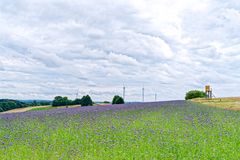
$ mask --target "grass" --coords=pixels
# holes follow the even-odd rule
[[[203,104],[214,107],[217,107],[225,109],[234,110],[240,110],[240,97],[234,97],[230,98],[220,98],[206,99],[200,98],[194,99],[191,101]]]
[[[181,107],[173,106],[169,106],[147,109],[141,109],[130,111],[111,111],[95,113],[78,114],[69,116],[63,114],[54,116],[48,116],[40,118],[22,118],[10,120],[0,119],[0,159],[4,160],[7,159],[38,159],[42,160],[49,159],[84,159],[88,160],[97,159],[165,159],[190,159],[225,159],[236,160],[240,159],[240,112],[211,108],[201,105],[188,102],[185,106]]]
[[[66,106],[55,107],[49,106],[43,106],[39,107],[36,107],[32,108],[29,110],[27,111],[37,111],[50,110],[58,108],[66,108]],[[92,105],[95,106],[102,106],[109,105],[111,104],[103,103],[99,103],[97,104]],[[68,108],[71,108],[80,107],[80,105],[72,105],[68,106]]]
[[[49,110],[53,109],[55,108],[51,106],[49,107],[37,107],[33,108],[30,110],[28,111],[36,111]]]
[[[36,107],[32,108],[29,110],[27,111],[39,111],[50,110],[60,108],[66,108],[66,106],[52,107],[54,106],[43,106],[39,107]],[[81,107],[78,105],[69,105],[71,106],[67,106],[67,108],[72,108]]]

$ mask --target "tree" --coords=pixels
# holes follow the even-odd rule
[[[81,106],[92,106],[93,104],[93,102],[90,96],[88,95],[84,96],[83,96],[81,100]]]
[[[52,106],[56,107],[57,106],[66,106],[71,104],[73,102],[67,98],[69,97],[66,97],[56,96],[53,101],[52,104]]]
[[[37,106],[38,105],[36,100],[35,99],[32,103],[32,106]]]
[[[113,97],[112,104],[124,104],[124,99],[121,97],[117,95],[116,95]]]
[[[185,98],[187,100],[197,98],[205,98],[206,97],[206,93],[202,91],[196,90],[192,90],[188,92],[187,91]]]
[[[81,105],[81,99],[77,98],[73,101],[74,106],[75,105]]]
[[[1,112],[13,109],[26,107],[28,106],[24,103],[16,100],[0,99],[0,112]]]
[[[103,101],[104,104],[109,104],[111,102],[107,101]]]

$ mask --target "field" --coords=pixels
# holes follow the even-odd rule
[[[49,110],[53,109],[62,108],[66,108],[66,106],[53,107],[50,105],[47,105],[43,106],[36,106],[30,107],[18,108],[9,110],[4,112],[0,112],[0,114],[13,113],[19,113],[33,111]],[[98,104],[94,104],[94,106],[103,106],[108,105],[110,104],[104,103],[96,103]],[[72,105],[68,106],[68,108],[72,108],[79,107],[79,105]]]
[[[207,99],[203,98],[205,99],[198,98],[200,99],[194,99],[191,101],[203,104],[214,107],[217,107],[225,109],[234,110],[240,110],[240,97],[232,97],[230,98],[221,98]]]
[[[50,159],[85,159],[89,160],[94,159],[187,159],[225,159],[236,160],[240,159],[240,112],[209,107],[196,103],[185,101],[173,101],[169,102],[141,103],[122,105],[94,107],[63,108],[12,114],[4,114],[0,115],[0,160],[11,159],[39,159],[43,160]]]

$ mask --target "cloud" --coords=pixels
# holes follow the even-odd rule
[[[107,56],[109,57],[109,61],[113,63],[119,63],[125,65],[139,65],[139,64],[136,59],[133,58],[122,54],[117,54],[111,53]]]
[[[240,6],[237,0],[221,1],[204,0],[200,2],[196,0],[185,0],[181,1],[173,0],[134,0],[130,1],[124,0],[115,1],[105,0],[100,1],[94,0],[83,1],[75,0],[44,0],[40,1],[34,0],[16,0],[12,1],[2,0],[0,4],[0,82],[0,98],[37,99],[51,99],[57,95],[66,95],[74,98],[78,87],[81,94],[91,94],[95,100],[110,100],[114,94],[121,94],[123,82],[127,87],[127,101],[141,100],[141,89],[144,84],[146,91],[146,100],[154,100],[154,94],[158,93],[159,100],[176,99],[182,99],[186,91],[190,89],[202,89],[206,83],[212,84],[217,96],[230,96],[240,94],[236,87],[239,83],[240,71],[239,61],[240,41]]]

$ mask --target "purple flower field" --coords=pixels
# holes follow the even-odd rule
[[[149,108],[153,108],[160,107],[168,105],[179,107],[184,106],[186,102],[182,100],[178,100],[174,101],[169,101],[155,102],[135,103],[123,104],[115,105],[89,106],[85,107],[67,108],[62,108],[47,110],[39,111],[35,111],[19,113],[12,113],[4,114],[0,115],[0,118],[5,119],[11,119],[25,117],[32,117],[32,118],[36,117],[40,117],[56,115],[63,114],[67,115],[82,114],[90,113],[95,112],[114,111],[129,110],[142,109]]]
[[[189,160],[196,159],[223,159],[236,160],[240,159],[240,112],[231,111],[214,108],[186,101],[167,101],[163,102],[137,103],[118,105],[114,105],[87,107],[67,108],[25,112],[25,113],[4,114],[0,115],[0,159],[22,159],[26,160],[31,159],[39,159],[43,160],[48,159],[62,159],[66,160],[73,159],[95,159],[105,160],[108,159],[164,159],[185,159]]]

